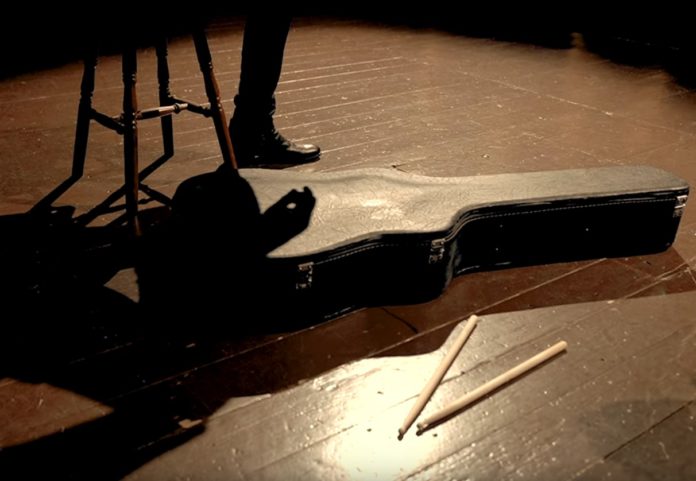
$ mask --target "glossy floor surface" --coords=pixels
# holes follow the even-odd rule
[[[0,79],[0,199],[4,301],[0,355],[0,476],[4,479],[305,479],[694,479],[693,447],[696,439],[696,211],[687,204],[674,245],[663,253],[638,257],[602,259],[476,273],[458,277],[440,297],[428,303],[368,308],[317,325],[261,324],[253,311],[235,308],[191,317],[142,309],[128,232],[116,225],[124,203],[114,195],[122,185],[122,140],[116,133],[92,125],[84,177],[69,183],[82,66],[76,61]],[[465,176],[621,165],[655,165],[696,185],[696,93],[661,62],[622,63],[576,34],[568,48],[464,34],[441,28],[415,27],[347,18],[297,18],[290,34],[278,96],[277,126],[287,137],[319,143],[322,159],[293,171],[330,171],[378,167],[431,176]],[[452,331],[473,312],[482,319],[423,414],[428,414],[557,341],[568,341],[568,351],[419,436],[414,427],[399,441],[396,431],[446,347]],[[167,214],[167,201],[185,178],[216,169],[221,159],[211,120],[184,112],[174,118],[176,154],[157,165],[144,182],[140,215],[146,228]],[[239,72],[242,20],[235,18],[215,20],[207,32],[225,108],[230,115]],[[182,96],[205,99],[191,41],[184,36],[170,42],[172,90]],[[94,105],[101,110],[118,113],[122,95],[120,57],[104,54],[98,66]],[[138,103],[145,108],[157,102],[154,49],[139,50]],[[163,155],[157,120],[141,122],[140,155],[143,168]],[[37,209],[48,196],[54,209]]]

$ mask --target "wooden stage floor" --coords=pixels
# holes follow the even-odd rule
[[[141,313],[135,272],[127,260],[84,248],[109,242],[100,229],[121,211],[96,213],[81,246],[51,236],[69,219],[88,213],[122,185],[122,145],[120,136],[93,124],[84,176],[57,199],[52,224],[26,231],[26,213],[69,177],[82,67],[78,61],[0,78],[0,227],[3,240],[3,305],[0,353],[0,479],[256,480],[413,479],[695,479],[696,427],[696,208],[687,204],[675,244],[663,253],[641,257],[600,259],[471,274],[457,278],[440,298],[424,304],[367,308],[308,328],[254,327],[254,312],[241,312],[231,305],[215,319],[177,319]],[[569,49],[443,30],[345,18],[297,18],[290,34],[278,98],[277,126],[287,137],[319,143],[323,150],[322,160],[293,170],[322,172],[375,166],[431,176],[462,176],[589,167],[645,164],[663,168],[696,185],[696,93],[663,65],[622,63],[597,50],[576,33]],[[400,442],[396,430],[438,359],[453,329],[474,312],[482,321],[425,412],[430,412],[561,338],[569,342],[569,351],[418,437],[413,427]],[[142,204],[143,217],[163,211],[159,199],[170,197],[181,180],[216,168],[221,160],[211,121],[185,112],[174,118],[176,154],[145,179],[154,199]],[[237,85],[243,21],[233,18],[216,20],[207,31],[228,116]],[[202,83],[189,37],[170,42],[172,91],[203,101]],[[100,56],[94,102],[100,110],[119,112],[121,89],[120,58]],[[139,104],[144,108],[157,101],[153,48],[139,50]],[[157,121],[142,122],[140,145],[143,166],[162,155]],[[76,266],[69,261],[79,254],[85,265]],[[102,271],[88,268],[102,262],[109,266]]]

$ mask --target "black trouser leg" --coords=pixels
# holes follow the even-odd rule
[[[291,16],[287,15],[270,15],[250,14],[245,24],[240,78],[238,94],[235,98],[236,114],[246,117],[272,116],[275,108],[274,95],[280,77],[283,61],[283,57],[286,41],[290,26]]]

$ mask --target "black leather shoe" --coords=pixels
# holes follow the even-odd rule
[[[265,122],[264,126],[260,128],[248,125],[234,117],[229,127],[232,142],[237,163],[239,168],[252,167],[272,167],[281,168],[313,162],[320,158],[320,149],[317,145],[296,143],[287,139],[276,130],[272,122]]]

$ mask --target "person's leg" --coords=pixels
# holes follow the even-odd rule
[[[283,60],[284,50],[290,25],[291,17],[283,15],[265,16],[257,14],[249,14],[245,25],[240,78],[238,93],[235,98],[236,111],[251,118],[256,117],[260,118],[271,116],[274,112],[275,103],[274,94],[280,77]]]
[[[319,158],[320,151],[319,147],[309,144],[297,144],[286,139],[278,133],[273,124],[273,116],[275,112],[275,91],[280,77],[286,40],[289,30],[291,17],[283,15],[264,16],[259,14],[250,14],[247,19],[244,32],[241,69],[238,93],[235,97],[235,111],[230,124],[230,132],[238,163],[242,166],[250,166],[280,164],[290,165],[310,162]]]

